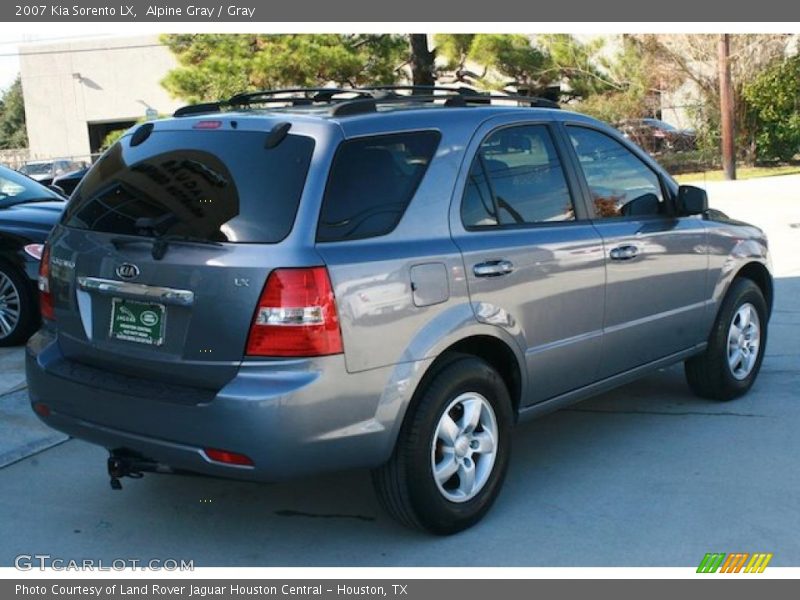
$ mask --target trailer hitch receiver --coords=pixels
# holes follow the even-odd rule
[[[120,479],[124,477],[128,477],[137,479],[142,478],[145,472],[156,472],[160,466],[154,461],[130,454],[112,451],[107,462],[107,468],[110,479],[110,485],[113,490],[118,490],[122,489]]]

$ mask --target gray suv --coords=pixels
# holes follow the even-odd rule
[[[445,535],[471,526],[485,514],[498,494],[508,467],[512,426],[683,360],[690,388],[703,397],[728,401],[746,392],[755,381],[764,352],[773,291],[766,240],[761,230],[708,209],[704,191],[675,183],[649,156],[613,129],[593,119],[527,97],[495,97],[457,89],[295,90],[241,95],[224,102],[185,107],[170,119],[138,125],[102,156],[82,181],[47,244],[38,281],[44,325],[27,346],[27,373],[32,407],[45,424],[108,449],[112,488],[125,476],[149,472],[184,472],[268,482],[338,469],[371,468],[377,494],[388,512],[405,524]]]

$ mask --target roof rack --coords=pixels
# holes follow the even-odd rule
[[[370,97],[369,92],[351,88],[311,87],[309,88],[291,88],[268,90],[237,94],[227,100],[227,105],[236,106],[262,103],[268,101],[274,101],[293,102],[305,100],[311,102],[330,102],[334,96],[342,94],[353,94],[363,97]],[[292,94],[292,96],[281,98],[280,94]]]
[[[185,106],[175,111],[174,116],[179,117],[212,112],[219,112],[224,109],[263,104],[287,104],[291,106],[329,106],[331,116],[341,116],[376,112],[379,104],[400,103],[435,103],[442,100],[445,107],[464,107],[477,104],[490,105],[494,101],[506,101],[532,107],[560,108],[556,102],[541,97],[483,92],[462,86],[397,85],[377,85],[373,86],[346,88],[325,87],[313,88],[291,88],[242,93],[235,95],[227,100]]]
[[[422,85],[373,85],[371,86],[361,86],[355,89],[371,92],[375,91],[396,92],[401,91],[405,91],[415,92],[427,92],[419,95],[434,95],[436,91],[456,93],[462,95],[481,95],[480,91],[464,86],[454,86]]]

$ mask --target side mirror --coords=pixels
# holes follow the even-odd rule
[[[706,191],[700,188],[689,185],[681,185],[678,191],[677,208],[679,216],[704,215],[708,209],[708,199]]]

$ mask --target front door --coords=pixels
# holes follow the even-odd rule
[[[469,170],[461,177],[463,193],[454,204],[451,220],[454,239],[463,254],[471,302],[478,320],[504,329],[515,338],[525,353],[531,393],[522,400],[523,405],[541,401],[590,383],[597,375],[603,317],[605,272],[602,242],[598,233],[586,216],[585,206],[574,201],[577,182],[563,167],[564,146],[559,147],[550,124],[529,124],[497,127],[484,127],[468,150],[472,160]]]
[[[630,148],[607,133],[587,126],[568,125],[566,129],[581,168],[594,216],[594,224],[603,239],[607,277],[603,345],[600,376],[607,377],[687,349],[702,341],[701,325],[704,312],[707,268],[706,231],[701,217],[680,217],[676,213],[671,191],[659,174]]]

